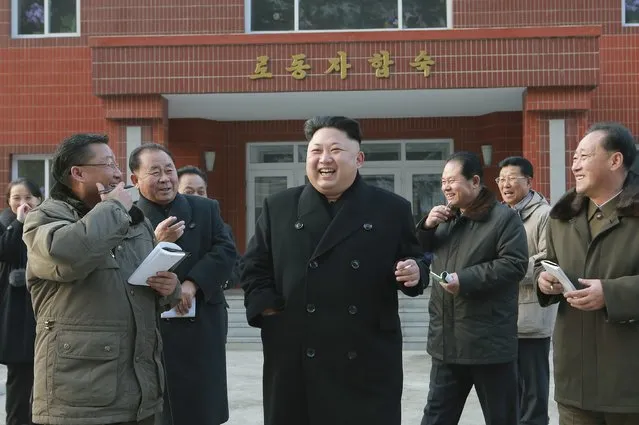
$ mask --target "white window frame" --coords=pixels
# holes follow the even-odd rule
[[[44,34],[19,34],[18,31],[19,22],[18,17],[18,4],[19,0],[11,0],[11,28],[12,38],[20,39],[21,38],[51,38],[74,37],[79,37],[81,34],[81,27],[80,29],[81,21],[81,0],[76,0],[76,32],[72,33],[49,33],[49,27],[50,25],[48,17],[48,5],[50,0],[44,0],[44,16],[45,14],[44,30]]]
[[[286,31],[253,31],[251,27],[251,21],[252,1],[261,1],[259,0],[244,0],[245,4],[245,33],[263,34],[286,33],[296,32],[309,33],[332,32],[353,32],[376,31],[393,31],[402,30],[407,31],[416,30],[420,31],[429,30],[453,29],[453,0],[446,0],[446,13],[447,23],[446,27],[428,28],[403,28],[403,19],[402,0],[398,0],[398,28],[360,29],[348,29],[326,30],[299,30],[299,0],[294,0],[294,29]]]
[[[296,141],[292,142],[250,142],[246,144],[245,162],[246,166],[246,196],[245,200],[246,236],[247,243],[254,234],[256,217],[253,217],[255,209],[255,191],[254,178],[261,176],[286,176],[292,184],[288,187],[293,187],[305,184],[305,162],[298,161],[298,150],[308,144],[304,141]],[[450,155],[454,152],[454,139],[396,139],[394,140],[377,140],[365,141],[365,145],[380,144],[401,144],[400,159],[392,161],[365,161],[360,170],[361,175],[384,174],[394,173],[396,193],[408,200],[412,204],[413,195],[411,182],[413,174],[432,174],[441,173],[447,158],[440,160],[406,160],[406,144],[411,143],[426,143],[431,144],[448,143]],[[294,162],[284,163],[250,163],[250,151],[253,146],[269,146],[294,145]]]
[[[44,161],[44,191],[43,195],[45,199],[49,197],[51,188],[53,182],[50,181],[50,171],[51,161],[54,155],[50,154],[37,154],[33,155],[29,154],[16,154],[12,156],[11,180],[14,180],[18,178],[18,161],[23,160],[40,160]]]
[[[635,23],[627,23],[626,20],[626,7],[625,0],[621,0],[621,4],[622,10],[621,9],[622,15],[622,26],[627,27],[634,27],[639,26],[639,22]]]

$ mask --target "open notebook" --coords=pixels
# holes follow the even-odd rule
[[[170,271],[176,268],[179,263],[187,257],[188,253],[184,251],[176,244],[169,242],[159,242],[128,279],[128,283],[134,285],[149,286],[146,282],[149,277],[153,276],[160,271]]]

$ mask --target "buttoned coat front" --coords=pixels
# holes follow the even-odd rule
[[[264,355],[263,381],[265,425],[365,424],[370,425],[399,425],[402,388],[402,338],[398,313],[398,289],[413,297],[424,291],[421,282],[417,287],[406,288],[396,282],[394,274],[396,262],[409,257],[422,258],[422,253],[415,237],[410,205],[406,200],[392,193],[368,185],[358,177],[353,185],[341,196],[332,219],[327,200],[310,185],[290,189],[271,196],[266,200],[253,237],[245,254],[242,278],[248,322],[253,326],[261,327]],[[423,280],[427,281],[427,267],[420,258],[418,262]],[[268,307],[281,311],[268,317],[260,315]]]

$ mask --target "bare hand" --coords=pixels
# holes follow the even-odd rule
[[[155,276],[152,276],[147,279],[147,284],[158,293],[162,296],[167,296],[173,293],[176,287],[179,282],[177,275],[171,272],[161,271],[157,272]]]
[[[558,279],[557,279],[549,273],[544,271],[540,273],[538,280],[538,286],[541,292],[547,295],[560,295],[563,291],[563,287]]]
[[[102,201],[109,200],[116,200],[123,204],[127,211],[129,211],[133,205],[133,201],[131,195],[124,189],[125,183],[121,181],[114,189],[106,188],[100,183],[96,182],[97,189]]]
[[[438,225],[447,221],[453,216],[452,210],[448,207],[444,205],[440,205],[432,208],[429,213],[423,225],[424,229],[431,229],[437,227]]]
[[[605,300],[601,280],[597,279],[578,279],[579,282],[587,288],[574,291],[566,292],[564,296],[570,305],[575,308],[585,311],[592,311],[601,309],[605,307]]]
[[[420,270],[415,260],[413,259],[408,259],[406,260],[397,262],[396,267],[395,274],[397,282],[401,283],[406,287],[414,287],[419,283],[420,279]]]
[[[31,209],[32,209],[30,205],[26,203],[18,207],[16,215],[17,215],[17,219],[20,223],[24,223],[26,216]]]
[[[158,241],[174,242],[178,240],[184,233],[185,225],[184,221],[181,221],[174,223],[178,218],[174,216],[170,216],[158,224],[155,230],[155,236]]]
[[[450,282],[446,283],[441,283],[441,284],[444,289],[445,290],[453,295],[457,295],[459,293],[460,289],[460,284],[458,279],[458,275],[455,273],[453,273],[449,275],[452,279]]]
[[[196,302],[195,297],[198,288],[196,284],[189,280],[185,280],[182,284],[182,291],[181,300],[176,306],[176,311],[179,315],[183,315],[187,314],[192,305],[192,303]]]

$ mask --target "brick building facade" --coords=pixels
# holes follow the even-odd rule
[[[206,168],[204,151],[216,154],[209,175],[210,194],[220,201],[224,218],[232,225],[242,251],[264,196],[279,187],[303,183],[303,118],[316,114],[346,114],[360,119],[370,151],[362,173],[413,200],[416,217],[437,199],[441,160],[453,150],[493,151],[486,173],[487,184],[495,189],[496,163],[507,155],[524,154],[536,167],[534,186],[553,200],[573,183],[569,168],[571,152],[590,122],[615,119],[639,134],[639,26],[639,4],[633,0],[508,0],[427,0],[442,7],[439,28],[330,31],[251,32],[258,11],[249,0],[152,0],[48,0],[43,29],[26,28],[24,18],[46,0],[0,0],[0,187],[19,174],[35,173],[47,185],[47,158],[61,139],[74,132],[106,132],[123,166],[128,152],[137,144],[151,141],[166,144],[173,151],[178,166],[192,164]],[[401,26],[409,18],[396,18],[389,25]],[[281,23],[279,11],[266,16]],[[64,5],[71,15],[58,18]],[[33,31],[51,33],[47,36],[31,35]],[[291,29],[308,25],[300,20]],[[308,11],[297,8],[293,17]]]

